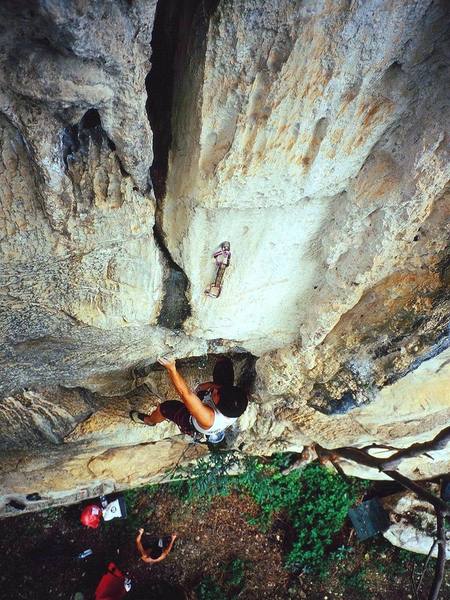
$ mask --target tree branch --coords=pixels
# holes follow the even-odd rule
[[[443,500],[429,491],[424,487],[404,476],[396,471],[384,471],[384,473],[397,482],[414,493],[420,498],[430,503],[436,511],[444,515],[450,514],[450,506]]]
[[[389,451],[399,451],[399,448],[389,445],[385,444],[381,444],[373,443],[372,444],[362,447],[361,449],[367,451],[371,449],[383,449]]]
[[[334,453],[342,457],[379,470],[383,471],[396,469],[402,460],[426,454],[427,451],[435,451],[445,448],[450,442],[450,427],[446,427],[432,439],[426,442],[413,444],[410,447],[399,450],[389,457],[383,458],[370,455],[366,450],[377,447],[388,447],[383,445],[372,444],[364,448],[341,447],[336,449],[328,450],[316,444],[315,447],[320,449],[321,453],[325,456],[329,453]]]
[[[416,566],[414,562],[413,565],[412,570],[410,573],[411,585],[413,592],[414,598],[415,600],[419,600],[417,588],[415,584],[415,568]]]
[[[377,469],[415,494],[421,499],[430,503],[435,510],[437,522],[437,539],[431,548],[420,579],[417,589],[413,583],[413,592],[417,597],[429,558],[436,543],[438,544],[438,553],[433,580],[427,600],[437,600],[444,577],[446,556],[446,543],[445,516],[450,514],[450,504],[428,490],[418,483],[412,480],[395,470],[403,459],[423,455],[426,451],[444,448],[450,441],[450,427],[447,427],[431,440],[427,442],[414,444],[408,448],[397,451],[391,457],[385,458],[376,457],[369,454],[369,448],[378,446],[375,444],[362,448],[345,447],[329,450],[315,443],[314,447],[319,459],[327,459],[334,463],[335,458],[340,457],[362,465]]]
[[[427,568],[430,559],[432,555],[434,549],[437,543],[437,539],[434,539],[429,551],[422,571],[417,587],[417,592],[419,592],[422,584],[423,578]]]
[[[437,600],[444,576],[445,571],[446,551],[445,521],[444,515],[439,511],[437,511],[437,536],[438,552],[433,581],[429,593],[428,600]]]
[[[446,447],[446,445],[450,443],[450,427],[447,427],[435,436],[432,440],[421,443],[416,443],[407,448],[400,450],[392,455],[393,456],[383,459],[381,459],[384,465],[383,469],[392,469],[397,467],[402,459],[416,457],[424,454],[428,451],[433,451],[440,450]]]

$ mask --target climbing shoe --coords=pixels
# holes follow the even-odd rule
[[[143,424],[147,425],[148,424],[144,422],[145,417],[149,415],[133,410],[129,412],[129,416],[133,422]]]

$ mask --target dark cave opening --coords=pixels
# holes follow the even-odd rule
[[[75,155],[79,152],[85,156],[89,151],[89,145],[91,140],[99,147],[105,140],[110,150],[115,151],[116,147],[114,143],[106,134],[102,126],[100,115],[97,109],[91,108],[83,115],[78,124],[69,125],[63,130],[62,139],[62,148],[63,162],[67,171],[70,159],[75,160]],[[129,175],[123,170],[122,175]]]
[[[209,20],[217,7],[219,0],[187,0],[181,3],[176,0],[159,0],[156,10],[152,38],[152,67],[146,78],[147,101],[146,108],[148,117],[153,134],[153,161],[150,172],[153,187],[157,203],[161,201],[166,192],[169,153],[172,142],[172,119],[173,98],[188,59],[187,49],[193,36],[205,38]]]
[[[62,156],[66,171],[67,171],[68,167],[68,157],[76,154],[80,148],[80,143],[78,137],[78,125],[77,124],[73,125],[70,125],[63,130],[62,139]]]
[[[164,195],[168,164],[168,156],[171,143],[171,112],[173,91],[174,63],[175,50],[177,41],[177,20],[175,16],[176,3],[170,0],[165,2],[159,1],[156,8],[154,26],[152,34],[152,67],[145,80],[147,95],[146,109],[153,135],[153,161],[150,172],[154,192],[158,202]]]
[[[89,109],[83,116],[80,121],[78,128],[78,135],[82,149],[88,149],[89,145],[89,139],[92,139],[97,145],[101,145],[102,139],[104,136],[106,139],[106,135],[103,130],[99,113],[96,109]]]
[[[186,295],[189,282],[183,270],[176,264],[166,246],[158,209],[165,195],[168,170],[169,154],[172,143],[172,114],[173,100],[188,58],[188,47],[193,35],[205,39],[209,19],[218,4],[218,0],[188,0],[180,4],[177,0],[160,0],[157,5],[152,36],[152,67],[146,78],[147,101],[146,108],[148,117],[153,134],[153,163],[149,171],[157,204],[156,220],[154,228],[154,237],[166,260],[166,275],[164,285],[165,291],[157,324],[170,329],[180,330],[183,323],[192,312]]]
[[[153,228],[154,238],[158,246],[164,257],[166,264],[166,273],[164,283],[164,294],[160,310],[157,321],[158,325],[174,330],[180,330],[184,322],[191,314],[191,308],[186,293],[189,285],[189,281],[183,270],[178,266],[172,258],[164,243],[162,234],[160,228],[155,224]]]
[[[257,357],[249,352],[245,351],[231,350],[227,352],[210,352],[202,356],[195,356],[177,359],[177,367],[181,373],[195,370],[198,374],[198,382],[210,380],[209,375],[212,372],[214,363],[219,359],[225,356],[229,358],[233,361],[234,371],[234,384],[241,387],[248,393],[252,393],[256,376],[256,366]],[[144,384],[146,385],[154,383],[154,389],[157,389],[157,379],[153,379],[155,375],[164,373],[165,368],[157,362],[152,363],[142,362],[135,365],[132,371],[132,376],[136,383],[136,387]]]
[[[101,121],[99,113],[96,109],[89,109],[83,116],[80,121],[80,129],[91,129],[95,128],[99,126],[101,127]]]

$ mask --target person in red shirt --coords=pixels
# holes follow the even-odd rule
[[[113,562],[110,562],[107,567],[107,571],[102,577],[95,591],[94,600],[121,600],[131,588],[131,582],[120,570]]]

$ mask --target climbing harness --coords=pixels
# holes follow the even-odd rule
[[[223,430],[213,434],[207,435],[206,436],[206,443],[209,444],[218,444],[222,442],[225,438],[225,431]]]
[[[226,268],[229,266],[231,258],[230,242],[225,241],[221,243],[220,248],[213,255],[213,257],[217,266],[217,270],[214,283],[209,284],[205,290],[205,294],[210,297],[217,298],[219,297],[222,289],[222,281]]]

